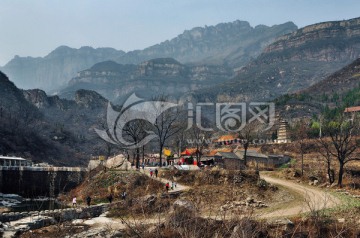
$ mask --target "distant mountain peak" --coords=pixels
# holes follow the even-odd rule
[[[64,86],[80,71],[88,69],[98,62],[111,60],[124,65],[131,64],[136,64],[153,59],[164,58],[172,58],[178,62],[171,62],[171,64],[191,64],[204,65],[204,64],[221,66],[225,65],[235,68],[246,65],[253,58],[257,57],[261,53],[263,48],[270,43],[276,38],[284,34],[295,31],[297,27],[288,23],[269,27],[264,26],[252,28],[248,22],[238,20],[233,22],[216,24],[216,26],[196,27],[181,34],[179,36],[147,48],[143,50],[138,50],[127,52],[119,51],[112,48],[94,48],[90,46],[84,46],[78,49],[63,45],[58,47],[45,57],[33,58],[19,57],[14,59],[2,68],[12,79],[19,87],[27,89],[32,88],[40,88],[47,91],[56,90]]]
[[[65,85],[69,82],[71,78],[75,76],[79,71],[87,69],[97,63],[108,60],[113,60],[126,53],[123,51],[116,50],[112,48],[99,48],[95,49],[89,46],[85,46],[78,49],[63,45],[58,47],[47,55],[48,56],[35,58],[29,57],[16,57],[8,63],[2,68],[15,83],[18,87],[26,89],[39,88],[48,91],[56,89]]]

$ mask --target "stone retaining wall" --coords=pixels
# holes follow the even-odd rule
[[[54,197],[60,193],[66,192],[80,184],[83,180],[87,171],[81,168],[61,167],[0,167],[0,192],[10,194],[18,194],[24,197],[35,197],[39,196]]]

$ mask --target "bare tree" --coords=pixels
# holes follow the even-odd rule
[[[207,118],[202,118],[201,122],[202,124],[201,126],[195,125],[192,126],[187,132],[187,138],[189,138],[192,143],[192,147],[196,148],[196,160],[198,165],[199,165],[203,152],[204,148],[208,147],[207,146],[208,141],[211,136],[213,132],[208,130],[204,130],[201,128],[208,128],[210,124],[211,123],[205,119]]]
[[[318,140],[319,151],[322,155],[325,160],[327,169],[327,174],[329,179],[329,183],[331,184],[334,183],[335,179],[335,175],[334,171],[331,167],[333,156],[330,152],[331,143],[328,139],[320,137]]]
[[[136,145],[142,141],[146,136],[147,135],[146,130],[148,128],[148,124],[143,120],[134,120],[129,122],[128,122],[123,129],[123,134],[128,140],[130,142],[135,145]],[[140,150],[141,146],[137,146],[135,149],[135,160],[136,168],[140,168]]]
[[[156,116],[156,120],[154,125],[152,125],[154,133],[156,134],[158,138],[159,148],[160,164],[160,168],[162,165],[162,153],[165,146],[169,139],[170,139],[178,133],[184,128],[184,123],[182,123],[182,111],[175,107],[176,108],[171,108],[165,111],[161,111],[159,110]],[[155,101],[161,101],[165,102],[167,98],[163,96],[161,96]]]
[[[309,128],[308,123],[304,120],[299,120],[295,125],[293,129],[293,134],[292,132],[293,138],[298,146],[298,150],[301,155],[301,174],[303,177],[304,171],[304,155],[306,151],[306,139],[308,139]]]
[[[328,153],[332,155],[336,158],[339,164],[338,179],[338,186],[342,187],[343,176],[344,172],[344,167],[347,163],[351,161],[360,160],[360,158],[354,155],[354,153],[359,146],[359,141],[355,137],[358,130],[358,121],[356,118],[353,120],[346,120],[346,116],[342,115],[332,121],[327,122],[324,131],[324,135],[330,137],[331,142],[330,146],[324,148]]]
[[[203,153],[203,149],[205,148],[206,144],[206,138],[209,138],[208,133],[204,133],[198,128],[193,128],[192,131],[193,138],[195,138],[196,157],[197,164],[199,165],[201,158],[201,157]]]
[[[243,147],[244,151],[244,153],[243,157],[245,166],[247,165],[247,152],[250,145],[258,136],[259,132],[263,129],[262,128],[258,123],[254,122],[247,124],[239,133],[239,138],[241,139],[241,143]]]

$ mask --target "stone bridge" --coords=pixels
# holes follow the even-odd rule
[[[0,166],[0,192],[7,194],[18,194],[24,197],[30,198],[40,196],[54,197],[60,193],[68,191],[80,184],[83,180],[87,171],[85,168],[75,167],[42,167],[20,166]]]

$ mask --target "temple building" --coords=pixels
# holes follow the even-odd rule
[[[280,119],[278,123],[277,138],[275,142],[278,143],[287,143],[291,142],[289,128],[288,122],[284,119]]]

